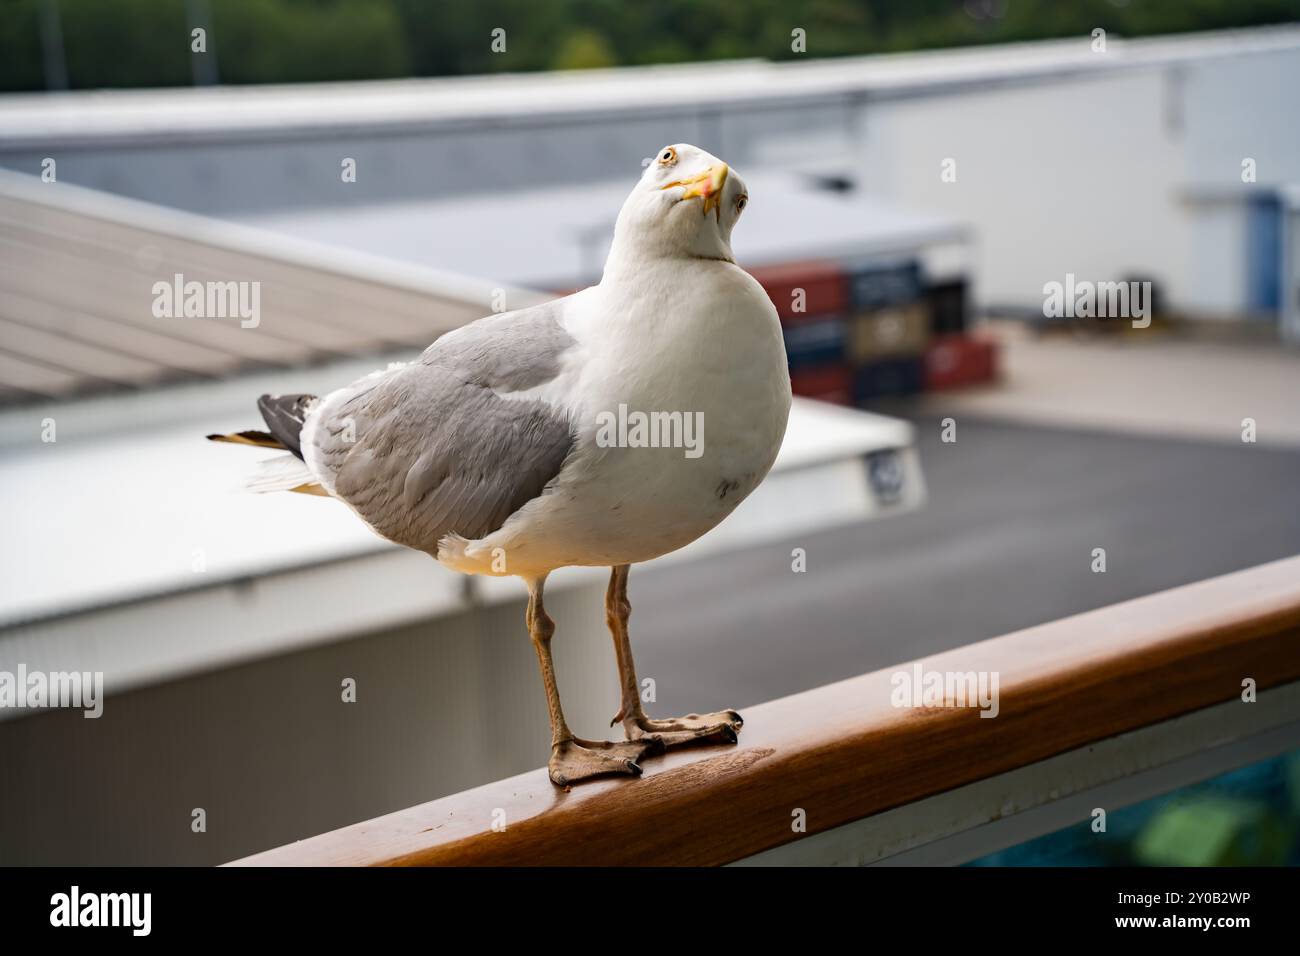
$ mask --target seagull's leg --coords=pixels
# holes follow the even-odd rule
[[[618,773],[640,775],[641,769],[636,761],[646,753],[661,749],[657,741],[630,740],[621,742],[590,742],[574,737],[563,715],[549,644],[554,632],[554,622],[546,613],[543,603],[544,576],[528,582],[529,592],[526,620],[532,642],[537,654],[544,684],[552,734],[552,750],[548,765],[550,779],[557,785],[563,786],[596,776]]]
[[[736,743],[743,721],[736,711],[730,710],[706,714],[690,714],[683,717],[667,719],[651,719],[643,711],[627,625],[631,610],[627,594],[629,564],[612,567],[606,598],[607,623],[613,636],[621,686],[621,708],[610,724],[622,721],[628,740],[657,740],[666,748],[695,743]]]

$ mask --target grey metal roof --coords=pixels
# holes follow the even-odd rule
[[[31,177],[0,171],[0,403],[69,396],[94,391],[141,388],[185,379],[222,377],[241,370],[299,365],[351,355],[425,346],[439,334],[491,311],[495,286],[386,260],[313,245],[239,226]],[[187,281],[260,282],[260,323],[255,327],[243,327],[239,318],[159,318],[153,314],[155,282],[171,282],[178,272]],[[511,290],[512,303],[536,301],[535,294]]]

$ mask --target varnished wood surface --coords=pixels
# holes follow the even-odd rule
[[[1133,729],[1241,696],[1243,679],[1253,678],[1261,690],[1300,678],[1300,561],[1297,557],[1145,597],[922,659],[924,671],[998,671],[1001,713],[993,720],[963,708],[898,709],[891,704],[891,674],[911,667],[911,662],[750,708],[738,746],[685,751],[646,760],[643,778],[602,781],[559,792],[541,769],[236,861],[239,865],[705,865],[729,862],[801,837],[791,829],[792,812],[803,809],[811,834]],[[494,819],[505,819],[505,830],[493,830]]]

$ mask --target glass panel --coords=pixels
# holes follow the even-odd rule
[[[1093,831],[1098,824],[1092,817],[1064,829],[970,862],[968,866],[1259,866],[1300,865],[1300,751],[1291,752],[1143,802],[1105,812],[1105,832]]]

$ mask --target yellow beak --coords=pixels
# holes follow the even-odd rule
[[[663,189],[678,187],[686,188],[682,199],[703,198],[703,211],[706,215],[710,209],[719,210],[722,192],[728,175],[729,169],[726,163],[718,163],[693,178],[675,181],[664,186]]]

